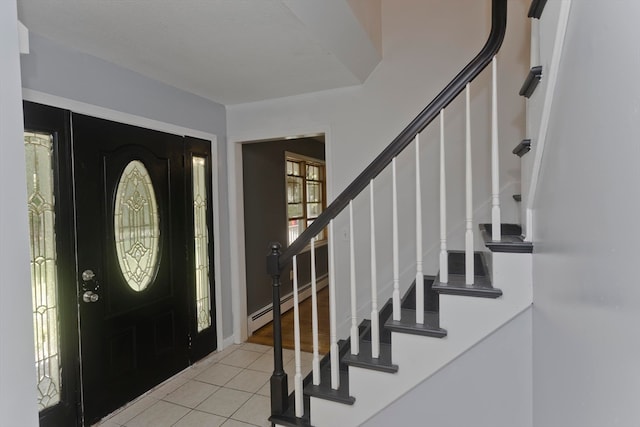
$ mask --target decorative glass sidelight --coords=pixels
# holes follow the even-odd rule
[[[40,410],[53,406],[60,402],[61,377],[60,358],[60,342],[59,335],[57,267],[56,263],[53,162],[53,136],[46,133],[24,132],[27,173],[28,208],[30,235],[30,258],[34,323],[35,363],[37,374],[37,392],[38,406]]]
[[[206,159],[194,156],[192,161],[193,189],[194,245],[194,262],[196,294],[197,322],[198,332],[199,332],[211,326],[209,266],[208,234],[207,217]]]
[[[160,234],[158,208],[152,183],[147,170],[141,161],[133,160],[125,167],[117,187],[114,214],[114,229],[116,249],[120,269],[127,283],[134,291],[139,292],[147,288],[152,280],[157,268],[159,252],[159,240]]]

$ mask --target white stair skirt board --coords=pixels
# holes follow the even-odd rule
[[[440,326],[448,331],[448,335],[441,339],[392,332],[392,362],[400,367],[397,373],[391,374],[350,366],[349,371],[350,393],[356,400],[353,406],[339,404],[325,400],[311,397],[311,422],[315,427],[330,426],[356,426],[361,424],[421,382],[448,364],[455,363],[456,358],[527,308],[532,304],[532,254],[492,253],[493,287],[503,290],[503,296],[495,299],[449,295],[440,295]],[[379,393],[382,387],[385,393]]]

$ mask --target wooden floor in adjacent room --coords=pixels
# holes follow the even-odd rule
[[[329,321],[329,299],[328,286],[318,292],[318,331],[319,353],[324,354],[329,352],[330,344]],[[312,299],[309,297],[300,303],[299,312],[300,310],[301,344],[301,350],[307,352],[313,352],[312,327]],[[283,348],[294,349],[294,310],[291,309],[282,316],[282,334]],[[247,342],[272,346],[273,345],[272,322],[271,322],[254,332],[254,334],[247,339]]]

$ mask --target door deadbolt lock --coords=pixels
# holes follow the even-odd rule
[[[95,274],[92,270],[88,269],[88,270],[83,271],[81,275],[84,282],[88,282],[93,280],[95,278]]]
[[[98,301],[100,296],[96,293],[92,291],[85,291],[82,297],[84,302],[87,303],[94,303]]]

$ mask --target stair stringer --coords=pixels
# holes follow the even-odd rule
[[[492,253],[491,270],[494,274],[493,285],[503,291],[503,296],[496,299],[451,295],[440,295],[440,326],[448,331],[448,335],[442,339],[392,332],[392,362],[400,367],[397,373],[391,374],[350,366],[349,371],[350,394],[356,398],[354,405],[344,405],[311,396],[311,424],[317,427],[328,426],[358,426],[407,392],[450,363],[455,363],[455,359],[530,306],[532,302],[532,254]]]

